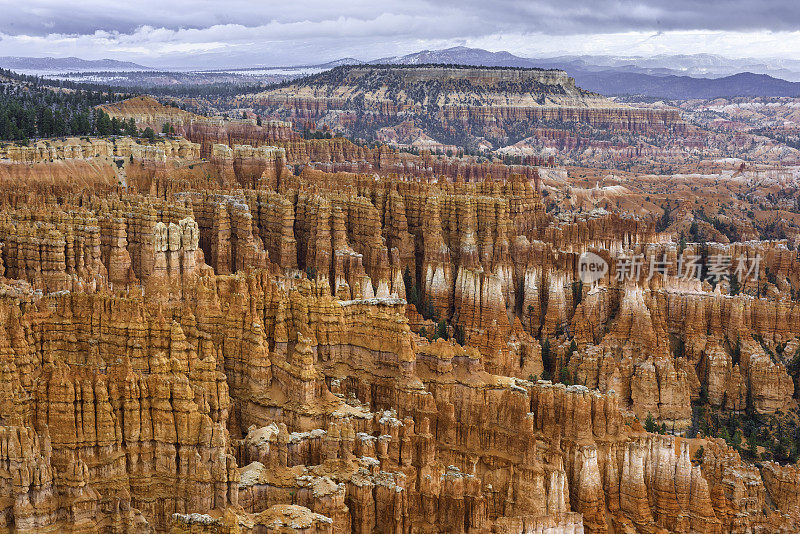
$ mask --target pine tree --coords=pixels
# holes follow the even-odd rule
[[[669,202],[666,207],[662,208],[664,209],[662,216],[656,225],[656,231],[663,232],[668,227],[670,223]]]
[[[567,367],[563,366],[560,371],[560,377],[559,375],[560,382],[566,385],[571,385],[571,376]]]
[[[138,130],[136,126],[135,121],[132,116],[129,120],[124,122],[123,127],[124,134],[132,137],[138,135]]]
[[[651,433],[655,433],[657,429],[656,423],[652,413],[648,412],[645,422],[644,427],[647,432]]]
[[[730,295],[735,296],[739,294],[740,292],[740,283],[737,276],[732,276],[730,280],[730,286],[729,291]]]
[[[702,463],[704,456],[704,447],[700,445],[700,448],[696,451],[694,456],[694,460],[699,463]]]
[[[418,297],[415,285],[410,271],[407,265],[403,272],[403,280],[406,291],[406,301],[410,304],[416,305],[417,303]]]
[[[454,327],[454,337],[456,342],[460,345],[465,345],[465,334],[463,326],[456,324]]]
[[[102,109],[98,109],[95,115],[95,128],[98,135],[105,136],[112,134],[112,123],[110,117]]]
[[[430,299],[425,299],[422,312],[421,314],[425,319],[432,320],[435,322],[439,322],[439,314]],[[419,304],[418,306],[417,306],[419,311]],[[420,298],[418,295],[418,299]]]
[[[437,328],[437,332],[436,330],[437,337],[447,340],[449,337],[448,332],[447,325],[444,319],[439,321]]]
[[[112,135],[120,135],[122,132],[122,121],[116,117],[115,117],[111,119],[111,131]]]
[[[754,437],[752,437],[748,439],[748,449],[747,449],[749,457],[754,460],[756,459],[758,455],[758,451],[756,442]]]
[[[738,450],[741,446],[742,440],[742,434],[741,430],[737,428],[733,434],[731,441],[732,444],[734,448]]]
[[[549,379],[550,375],[551,363],[550,345],[549,338],[545,338],[542,344],[541,354],[542,358],[543,370],[542,376],[545,380]]]

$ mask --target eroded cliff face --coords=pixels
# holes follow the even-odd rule
[[[479,149],[498,149],[500,155],[586,159],[590,152],[635,161],[650,158],[648,151],[667,153],[673,151],[676,158],[686,153],[682,136],[693,129],[683,122],[677,109],[636,108],[618,103],[575,86],[574,80],[559,70],[486,68],[461,66],[355,65],[343,66],[284,85],[256,93],[240,95],[231,100],[231,105],[251,109],[266,115],[279,117],[310,128],[323,128],[357,137],[372,139],[416,149],[436,149],[444,152],[466,146]],[[613,142],[608,139],[611,133],[616,134]]]
[[[221,117],[207,117],[162,104],[152,97],[146,96],[138,96],[120,102],[97,106],[111,117],[126,121],[133,119],[137,127],[141,129],[149,127],[160,133],[166,124],[177,134],[197,144],[197,157],[210,158],[215,144],[222,144],[233,148],[237,145],[247,145],[258,147],[270,144],[275,141],[292,139],[297,137],[290,122],[275,120],[266,120],[257,125],[256,119],[229,119]]]
[[[668,128],[684,125],[675,111],[639,110],[618,104],[599,95],[582,90],[563,71],[535,69],[497,69],[474,67],[390,66],[343,66],[299,82],[246,97],[260,104],[291,110],[294,116],[304,119],[318,119],[331,110],[356,110],[367,105],[382,118],[390,118],[410,112],[422,115],[429,113],[447,126],[457,123],[472,128],[504,128],[515,122],[540,121],[584,122],[597,126],[612,126],[625,130],[645,129],[655,127]]]
[[[383,175],[305,169],[297,175],[285,168],[286,151],[219,144],[208,163],[171,156],[131,163],[128,184],[109,193],[102,184],[60,184],[59,196],[38,197],[36,180],[3,187],[0,226],[0,460],[4,473],[0,525],[9,531],[126,532],[565,532],[793,532],[799,527],[797,466],[748,463],[722,440],[647,433],[640,422],[649,414],[679,434],[692,422],[692,399],[705,395],[710,406],[769,414],[794,408],[794,387],[784,359],[798,343],[800,312],[795,303],[743,282],[741,296],[729,297],[707,285],[677,279],[677,251],[647,221],[604,211],[554,215],[545,211],[535,170],[473,181],[413,179],[413,172]],[[730,244],[732,256],[762,257],[763,269],[779,281],[796,276],[797,263],[780,241]],[[615,259],[624,252],[669,258],[666,273],[617,282]],[[608,275],[591,285],[580,282],[578,257],[589,250],[609,260]],[[553,383],[565,371],[576,384]]]
[[[200,146],[182,138],[161,138],[148,144],[144,140],[127,137],[119,137],[108,139],[84,137],[86,138],[68,138],[39,140],[30,145],[20,145],[12,144],[0,146],[0,161],[7,160],[19,163],[29,163],[52,162],[58,160],[85,160],[97,158],[126,158],[164,161],[168,158],[197,159],[200,155]]]
[[[9,491],[16,503],[5,511],[5,523],[21,530],[54,527],[93,531],[110,522],[125,530],[179,528],[193,522],[184,514],[209,513],[218,518],[225,508],[259,516],[276,505],[297,504],[329,519],[332,532],[421,529],[460,525],[466,530],[520,531],[532,524],[567,532],[604,532],[610,523],[618,528],[721,532],[744,528],[771,528],[782,520],[762,512],[766,491],[757,470],[745,466],[734,451],[712,442],[646,434],[635,420],[619,411],[617,395],[592,392],[584,387],[533,383],[486,373],[480,351],[440,340],[430,344],[409,332],[401,299],[337,300],[326,285],[302,279],[278,281],[261,269],[242,275],[198,274],[191,295],[178,305],[150,309],[145,298],[135,295],[116,297],[105,292],[58,294],[20,302],[3,299],[4,376],[8,377],[2,417],[11,433],[9,467],[31,464],[43,474],[25,475]],[[794,476],[781,474],[768,477],[770,491],[782,496],[779,509],[790,507]],[[693,466],[689,455],[702,443],[707,451],[701,466]],[[73,502],[71,515],[61,515],[66,502]]]

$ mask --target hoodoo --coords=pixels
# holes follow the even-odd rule
[[[713,106],[691,118],[686,111],[701,105],[613,99],[581,89],[563,70],[463,66],[346,65],[269,86],[225,83],[153,88],[153,96],[0,73],[0,152],[0,533],[318,534],[659,534],[800,532],[800,256],[800,172],[775,157],[792,153],[789,105]],[[784,123],[784,134],[702,122],[712,111]],[[162,74],[171,77],[223,77],[214,71]]]

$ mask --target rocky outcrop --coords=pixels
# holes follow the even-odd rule
[[[111,117],[127,122],[132,119],[138,128],[143,129],[149,127],[160,133],[166,124],[177,135],[183,136],[191,142],[192,150],[191,155],[181,151],[180,157],[211,158],[214,144],[223,144],[233,149],[237,145],[249,145],[255,147],[269,145],[278,140],[285,140],[297,137],[290,122],[271,120],[258,121],[254,119],[229,119],[225,117],[207,117],[186,111],[170,105],[164,105],[150,96],[139,96],[113,103],[97,106]]]
[[[712,480],[688,464],[689,447],[676,448],[672,438],[646,436],[625,420],[615,394],[603,395],[580,386],[534,384],[484,372],[491,363],[478,350],[440,341],[428,344],[411,335],[404,319],[404,301],[378,298],[352,301],[334,300],[326,281],[274,280],[263,270],[245,275],[216,275],[202,271],[180,302],[164,301],[165,308],[150,310],[142,299],[105,295],[65,294],[44,298],[23,315],[6,302],[4,331],[11,350],[5,364],[14,366],[11,397],[31,395],[35,403],[4,405],[2,419],[27,426],[53,451],[44,464],[58,474],[90,457],[78,484],[97,509],[131,509],[126,522],[145,521],[156,530],[188,528],[197,522],[222,528],[226,520],[198,518],[212,509],[240,506],[248,517],[259,517],[280,505],[301,505],[335,532],[357,529],[433,528],[443,524],[463,524],[466,528],[522,528],[536,524],[603,532],[608,519],[625,526],[719,525]],[[738,508],[745,524],[765,522],[758,507]],[[80,521],[45,517],[41,524],[68,524]],[[725,464],[741,470],[741,461],[726,455]],[[93,315],[106,326],[91,334]],[[249,429],[238,444],[235,438],[245,427]],[[53,491],[67,491],[61,481]]]
[[[219,118],[192,118],[188,124],[184,123],[183,127],[178,129],[178,133],[200,146],[200,155],[205,158],[211,156],[214,144],[224,144],[233,149],[236,145],[246,145],[257,147],[274,145],[278,142],[297,138],[291,122],[274,120],[262,122],[262,125],[257,125],[254,120],[231,120]]]
[[[126,168],[128,182],[112,191],[80,188],[68,179],[46,194],[30,181],[0,186],[0,392],[0,482],[4,490],[0,518],[3,528],[25,531],[218,532],[306,531],[311,532],[744,532],[791,531],[797,527],[797,467],[765,463],[759,470],[720,440],[681,436],[692,423],[692,400],[708,409],[790,414],[795,405],[791,368],[800,329],[800,307],[757,284],[732,297],[704,281],[678,279],[677,248],[656,232],[652,221],[603,210],[569,213],[546,211],[537,173],[484,176],[472,166],[470,182],[454,177],[411,179],[408,174],[329,172],[314,167],[288,173],[289,148],[255,147],[214,143],[212,161],[202,162],[144,147]],[[707,247],[764,260],[764,276],[791,288],[795,260],[781,241]],[[301,147],[344,164],[352,143],[324,139]],[[611,264],[600,280],[582,280],[579,259],[589,251]],[[619,257],[642,253],[643,273],[617,280]],[[392,151],[360,148],[359,158],[377,154],[388,166],[408,162]],[[645,432],[640,423],[650,414],[671,436]],[[650,258],[667,257],[665,273],[650,270]]]
[[[5,160],[26,164],[64,160],[78,160],[100,158],[125,158],[163,160],[167,157],[176,157],[188,159],[200,159],[200,146],[180,138],[161,138],[151,144],[128,137],[118,137],[107,139],[85,137],[41,140],[29,145],[12,144],[0,146],[0,164]]]
[[[396,66],[358,66],[339,67],[296,84],[263,92],[251,97],[254,102],[271,110],[287,112],[304,120],[315,120],[332,110],[354,110],[359,97],[368,98],[379,117],[392,117],[410,111],[423,116],[428,112],[449,127],[453,124],[474,128],[490,125],[501,128],[512,122],[539,121],[587,122],[594,125],[632,130],[656,127],[671,128],[681,126],[682,122],[675,110],[638,110],[619,105],[575,87],[574,80],[563,71],[535,69],[484,69],[476,67]],[[443,90],[433,102],[413,97],[424,84],[434,84]],[[405,100],[388,99],[386,92],[405,89]],[[326,90],[334,84],[338,87],[336,96],[327,96]],[[513,96],[507,99],[501,96],[501,87]],[[368,91],[364,85],[368,80],[377,90]],[[480,93],[477,101],[469,98]]]
[[[676,161],[694,147],[689,141],[675,148],[674,135],[691,131],[676,109],[663,107],[633,107],[618,103],[576,87],[573,79],[559,70],[487,68],[464,66],[405,65],[343,66],[285,85],[237,98],[239,103],[273,116],[278,116],[310,129],[318,127],[355,136],[363,135],[411,150],[425,150],[454,153],[461,147],[498,148],[497,153],[531,161],[548,162],[551,156],[591,159],[591,155],[608,154],[607,159],[642,160],[656,155],[671,154]],[[341,160],[324,156],[322,160],[310,155],[311,161],[325,161],[325,171],[366,171],[365,167],[343,166]],[[402,172],[402,158],[394,157],[380,160],[380,167],[395,166],[394,172]],[[632,142],[608,139],[610,133],[624,133]],[[307,157],[301,150],[287,149],[290,156]]]

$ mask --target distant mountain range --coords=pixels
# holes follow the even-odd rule
[[[360,64],[454,64],[484,66],[561,69],[573,77],[579,87],[608,96],[630,95],[677,100],[739,96],[800,97],[800,60],[783,60],[733,59],[711,54],[703,54],[643,57],[591,56],[564,56],[544,58],[524,58],[505,51],[497,52],[459,46],[440,50],[425,50],[411,54],[363,61],[348,57],[321,64],[283,67],[239,67],[235,69],[192,70],[183,68],[182,83],[193,85],[210,82],[226,83],[225,73],[231,74],[238,83],[275,83],[322,72],[341,65]],[[25,74],[52,76],[69,72],[85,73],[84,78],[71,80],[147,87],[175,82],[158,75],[161,71],[135,63],[108,59],[88,60],[72,57],[66,58],[0,57],[0,66]],[[121,79],[108,73],[126,71],[127,78]],[[149,74],[136,74],[145,71]]]
[[[575,79],[577,85],[585,89],[609,96],[634,95],[670,99],[710,98],[728,96],[742,96],[793,97],[800,96],[800,83],[778,78],[773,74],[782,73],[793,79],[800,79],[800,61],[785,60],[773,64],[747,59],[733,59],[707,54],[672,56],[655,56],[650,58],[601,56],[565,56],[549,58],[523,58],[507,52],[492,52],[481,49],[461,47],[434,51],[427,50],[403,56],[381,58],[368,63],[407,64],[465,64],[487,66],[556,68],[564,70]]]
[[[613,71],[603,71],[592,73],[583,73],[575,75],[576,83],[582,88],[609,96],[622,95],[640,95],[649,97],[676,100],[699,99],[708,99],[720,97],[749,96],[754,97],[800,97],[800,83],[787,81],[764,74],[745,72],[719,78],[697,78],[686,76],[659,76],[637,73]]]
[[[709,78],[718,78],[744,72],[769,75],[778,78],[800,82],[800,60],[773,59],[765,60],[748,58],[734,59],[712,54],[668,55],[658,55],[650,57],[596,55],[579,56],[571,55],[541,58],[528,58],[517,56],[508,52],[491,52],[483,49],[463,47],[454,47],[433,52],[428,50],[402,56],[386,57],[369,62],[406,64],[427,63],[460,63],[493,66],[558,68],[569,71],[584,72],[609,70],[657,75],[670,75]]]
[[[136,63],[109,59],[93,60],[87,60],[75,57],[58,58],[48,57],[34,57],[0,56],[0,67],[21,72],[32,71],[51,71],[55,72],[76,71],[99,71],[122,70],[130,71],[135,70],[155,70]]]
[[[459,46],[435,51],[425,50],[415,53],[402,56],[395,56],[380,58],[368,62],[374,64],[401,64],[405,65],[428,64],[459,64],[501,67],[539,67],[535,60],[519,57],[505,51],[499,52],[492,52],[482,49]]]

